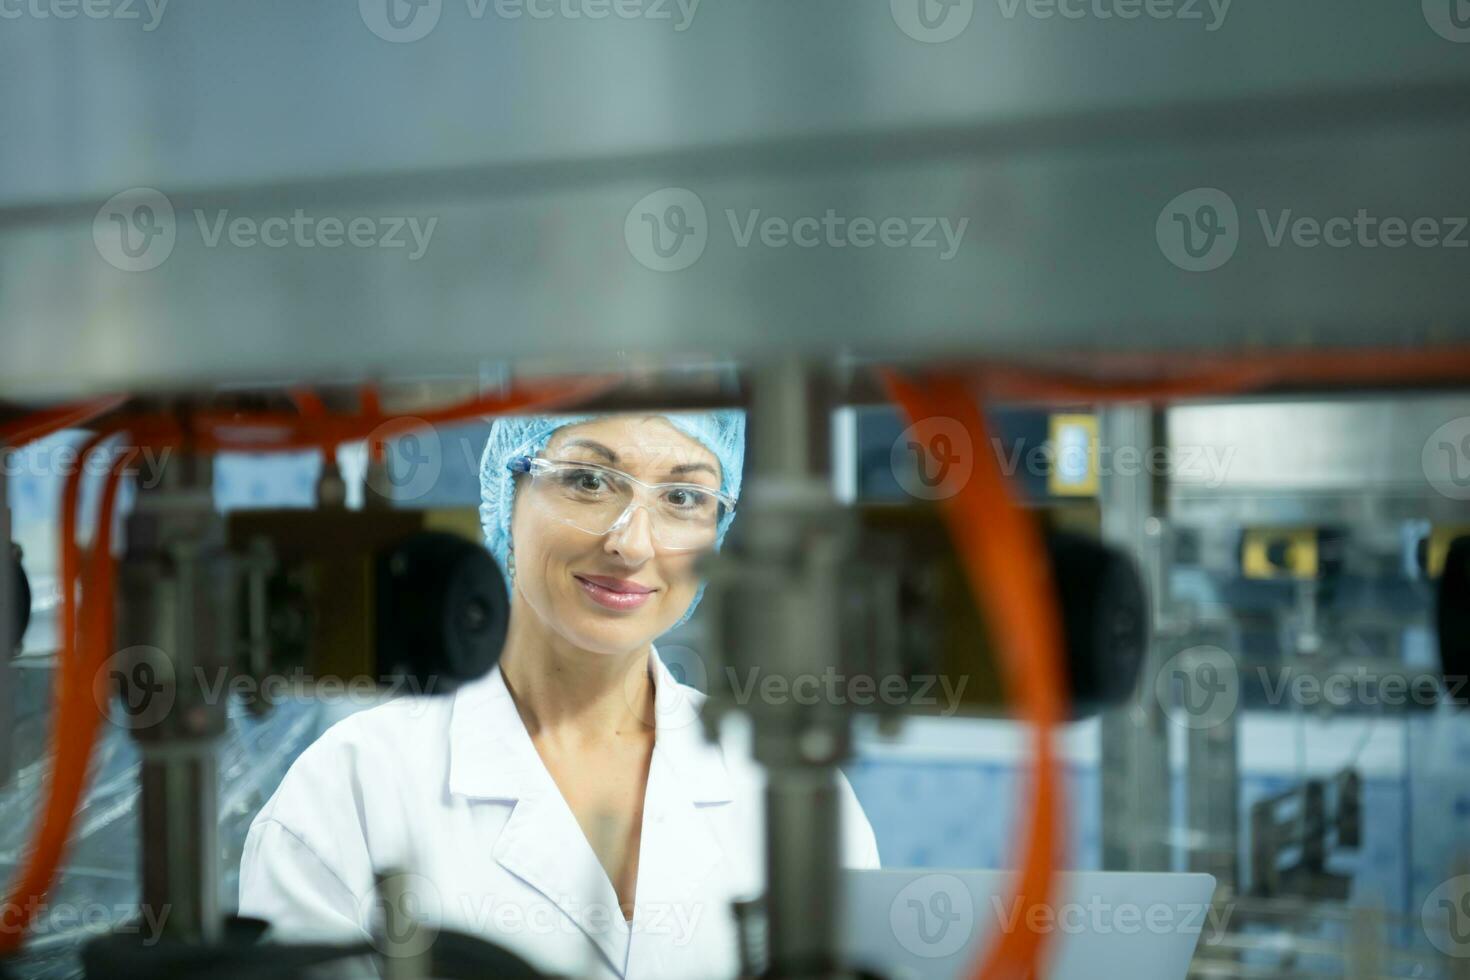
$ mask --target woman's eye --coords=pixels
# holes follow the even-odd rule
[[[679,509],[698,510],[705,508],[710,500],[710,496],[696,491],[681,488],[669,491],[668,498],[670,503]]]
[[[570,488],[582,491],[595,492],[603,489],[603,476],[595,471],[589,470],[573,470],[565,473],[562,478],[563,483]]]

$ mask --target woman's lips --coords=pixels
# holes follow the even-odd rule
[[[618,591],[576,574],[575,577],[586,594],[594,601],[607,608],[619,610],[635,609],[646,603],[654,591]]]

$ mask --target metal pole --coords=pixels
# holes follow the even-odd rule
[[[829,477],[822,469],[828,421],[808,398],[816,379],[798,359],[788,359],[756,368],[750,426],[753,465],[742,499],[742,536],[721,560],[721,573],[712,579],[724,590],[717,607],[728,612],[717,626],[729,665],[745,677],[822,678],[845,668],[840,640],[840,574],[855,552],[849,514],[833,501]],[[766,892],[768,977],[838,977],[837,931],[840,918],[841,816],[836,767],[851,751],[851,718],[843,703],[800,704],[789,698],[761,701],[759,683],[753,702],[734,705],[727,690],[717,712],[736,707],[752,716],[755,758],[766,768]]]
[[[1141,682],[1130,701],[1103,714],[1100,727],[1102,770],[1102,864],[1107,870],[1169,870],[1168,832],[1170,817],[1168,723],[1153,686],[1160,666],[1159,645],[1151,639],[1140,674]],[[1158,544],[1160,526],[1156,514],[1156,487],[1145,466],[1126,474],[1113,467],[1099,474],[1102,538],[1136,555],[1153,599],[1155,625],[1162,600],[1163,568]],[[1154,412],[1146,405],[1128,405],[1104,410],[1100,416],[1100,442],[1116,457],[1126,446],[1144,460],[1157,442]]]
[[[20,610],[13,608],[12,598],[15,593],[11,558],[13,553],[11,515],[8,503],[8,474],[10,470],[10,448],[0,441],[0,787],[8,785],[13,773],[13,752],[12,737],[15,725],[15,679],[12,659],[19,651],[19,640],[15,648],[11,648],[9,641],[21,616]]]
[[[172,938],[206,942],[218,939],[221,928],[216,740],[227,728],[227,678],[231,662],[230,629],[231,590],[223,522],[213,509],[211,464],[207,456],[177,455],[166,462],[158,485],[141,489],[128,523],[127,550],[121,571],[122,604],[115,674],[129,709],[124,715],[142,752],[140,808],[142,903],[160,914],[166,909],[165,930]]]

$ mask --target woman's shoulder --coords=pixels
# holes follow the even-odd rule
[[[443,768],[435,763],[447,754],[447,731],[453,695],[404,696],[354,712],[331,725],[300,754],[255,820],[278,822],[300,836],[312,836],[311,831],[327,813],[340,813],[343,804],[355,804],[360,812],[387,794],[398,794]]]

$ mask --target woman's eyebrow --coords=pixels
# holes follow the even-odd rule
[[[700,462],[694,463],[680,464],[673,467],[668,471],[670,476],[683,476],[689,473],[702,470],[708,473],[718,481],[719,475],[713,467],[706,463]]]
[[[586,448],[603,456],[610,463],[615,465],[618,461],[618,456],[613,450],[598,442],[588,439],[574,439],[562,446],[563,450],[578,447]]]
[[[619,459],[617,453],[605,445],[594,440],[581,438],[568,441],[561,449],[566,450],[578,447],[587,449],[602,456],[611,464],[617,464]],[[695,462],[675,465],[669,469],[668,476],[683,476],[693,472],[703,471],[718,480],[720,475],[710,464],[702,462]]]

